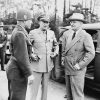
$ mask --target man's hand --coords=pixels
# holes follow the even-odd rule
[[[31,56],[30,56],[32,61],[39,61],[39,57],[35,54],[31,54]]]
[[[28,78],[28,84],[31,85],[32,84],[34,80],[34,76],[32,75],[31,74]]]
[[[79,64],[77,64],[72,67],[76,70],[80,70],[80,68]]]

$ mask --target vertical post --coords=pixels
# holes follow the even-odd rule
[[[70,2],[71,4],[70,0],[69,1],[69,13],[70,11]]]
[[[64,21],[65,18],[64,17],[65,17],[66,9],[66,0],[64,0],[64,5],[63,12],[63,23]]]
[[[5,0],[5,15],[7,18],[7,11],[8,13],[7,8],[7,0]]]
[[[56,22],[57,12],[57,0],[55,0],[55,24],[56,26]]]
[[[92,12],[93,14],[94,10],[94,9],[96,5],[96,0],[94,0],[94,4]]]
[[[92,13],[92,0],[90,2],[90,14],[89,12],[90,16],[89,17],[91,18],[89,19],[91,23],[92,19],[91,21]]]
[[[83,0],[82,1],[82,9],[83,7]]]
[[[92,0],[90,2],[90,13],[92,10]]]
[[[86,6],[87,3],[86,0],[85,1],[85,8],[87,8],[87,4]]]

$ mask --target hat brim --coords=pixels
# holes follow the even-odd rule
[[[40,19],[40,21],[44,21],[49,22],[49,20],[45,19]]]
[[[77,19],[69,19],[69,21],[80,21],[84,23],[89,23],[85,20]]]

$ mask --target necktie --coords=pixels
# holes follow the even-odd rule
[[[43,35],[46,42],[47,39],[47,31],[43,31]]]
[[[76,32],[74,32],[72,38],[73,40],[76,34]]]

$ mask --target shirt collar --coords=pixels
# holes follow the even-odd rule
[[[82,30],[81,26],[76,32],[76,36],[78,34],[80,30]],[[74,30],[73,31],[74,33]]]

